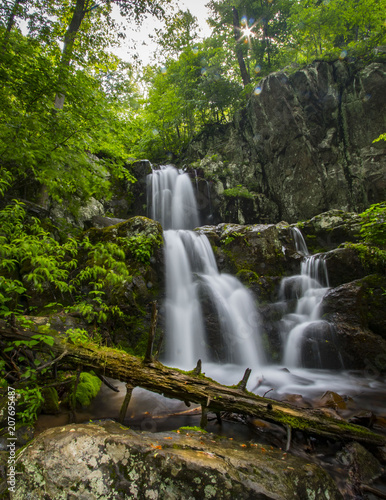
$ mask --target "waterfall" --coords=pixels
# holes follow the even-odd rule
[[[310,255],[304,239],[298,228],[293,228],[293,236],[297,252],[304,256],[301,266],[301,275],[282,279],[280,294],[282,300],[296,300],[296,308],[294,313],[288,314],[282,319],[283,332],[286,337],[284,349],[283,363],[288,367],[312,366],[321,368],[332,363],[342,364],[335,359],[326,361],[325,357],[332,356],[329,348],[334,341],[334,333],[332,325],[320,318],[320,307],[323,297],[327,291],[329,286],[327,268],[323,255]]]
[[[258,332],[258,316],[253,297],[247,289],[233,276],[219,273],[214,255],[209,241],[204,233],[190,230],[198,226],[198,214],[192,185],[188,175],[169,166],[154,171],[148,177],[148,204],[150,217],[160,222],[164,227],[166,287],[166,298],[165,303],[166,325],[164,363],[184,369],[193,368],[199,358],[203,361],[216,361],[213,347],[221,348],[223,362],[254,368],[262,363],[261,347]],[[205,325],[205,318],[202,305],[203,300],[210,302],[216,315],[220,331],[216,338],[216,346],[210,345]]]
[[[147,184],[148,213],[149,217],[160,222],[164,229],[193,229],[199,225],[198,214],[194,195],[189,176],[180,172],[172,166],[164,166],[159,170],[154,170],[148,175]]]

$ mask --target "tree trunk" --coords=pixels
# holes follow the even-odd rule
[[[233,19],[234,35],[236,42],[236,54],[240,70],[243,83],[244,87],[250,83],[250,77],[247,70],[244,59],[241,46],[239,45],[240,31],[239,18],[237,9],[234,7],[232,7]]]
[[[264,20],[263,29],[263,35],[265,44],[265,48],[267,53],[267,57],[268,67],[269,69],[271,66],[270,47],[270,42],[268,34],[268,24],[267,20]]]
[[[198,369],[186,372],[166,367],[158,362],[146,364],[140,359],[117,349],[102,348],[89,344],[83,346],[66,343],[57,337],[53,346],[42,343],[35,349],[57,355],[63,354],[61,361],[76,367],[82,366],[84,370],[93,370],[103,375],[124,381],[132,387],[141,387],[168,397],[202,405],[204,412],[210,411],[216,413],[223,411],[238,413],[260,418],[312,434],[327,437],[338,441],[349,440],[380,446],[386,445],[386,437],[363,427],[349,423],[340,418],[327,415],[320,410],[293,407],[289,404],[258,396],[246,391],[242,390],[243,382],[232,387],[224,386],[200,374]],[[7,340],[30,340],[36,332],[18,330],[0,322],[0,338]]]
[[[60,68],[59,85],[63,84],[65,78],[64,74],[68,67],[72,58],[73,48],[76,36],[86,13],[89,7],[89,0],[77,0],[76,3],[72,18],[65,34],[62,55],[60,63]],[[65,94],[64,93],[57,93],[55,100],[55,109],[63,109]]]
[[[15,21],[16,15],[19,9],[19,6],[22,2],[22,0],[15,0],[15,1],[12,8],[8,18],[6,29],[3,40],[2,46],[3,52],[5,52],[7,48],[8,43],[10,36],[11,31],[15,23]]]

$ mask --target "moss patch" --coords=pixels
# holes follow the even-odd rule
[[[101,381],[98,377],[87,372],[81,372],[79,383],[77,387],[76,394],[76,400],[79,405],[84,406],[89,406],[92,400],[98,393],[100,389],[101,385]]]

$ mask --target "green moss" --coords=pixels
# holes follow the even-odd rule
[[[231,188],[224,190],[223,194],[225,197],[232,198],[242,198],[253,199],[254,195],[250,192],[249,192],[247,188],[241,185],[237,185],[235,188]]]
[[[262,282],[260,278],[257,274],[257,273],[251,270],[247,269],[242,269],[237,272],[237,278],[241,280],[244,284],[247,284],[251,285],[252,283],[256,283],[262,286]]]
[[[82,406],[89,406],[92,400],[98,393],[100,389],[101,385],[101,381],[98,377],[87,372],[81,372],[79,383],[77,387],[76,394],[76,401]]]
[[[43,407],[43,411],[46,413],[51,414],[55,414],[59,412],[59,401],[58,394],[55,388],[53,387],[42,388],[42,393],[44,400]]]
[[[384,271],[386,262],[386,251],[378,247],[369,245],[362,243],[346,243],[343,247],[354,249],[357,253],[362,265],[363,265],[364,269],[371,273],[378,271]]]
[[[184,426],[177,429],[180,431],[191,431],[203,433],[207,433],[208,432],[200,427],[196,426]]]
[[[231,243],[237,238],[243,237],[242,233],[234,232],[225,237],[221,242],[225,246],[230,244]],[[244,238],[244,241],[247,245],[247,243]]]

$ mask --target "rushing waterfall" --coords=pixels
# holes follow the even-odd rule
[[[166,329],[164,362],[170,365],[186,369],[194,366],[199,358],[203,361],[215,361],[216,357],[213,353],[213,347],[208,340],[201,303],[203,297],[212,303],[217,316],[221,332],[215,341],[221,344],[222,362],[257,368],[261,363],[261,352],[258,333],[258,317],[253,298],[248,290],[234,276],[219,273],[211,246],[206,236],[199,232],[189,230],[198,226],[198,217],[194,194],[189,176],[185,173],[177,171],[174,167],[168,166],[152,172],[148,178],[148,196],[149,216],[160,221],[164,228],[166,275]]]
[[[199,225],[198,215],[195,198],[190,179],[188,175],[179,173],[178,170],[171,166],[164,166],[159,170],[155,170],[148,176],[147,193],[149,212],[151,218],[160,222],[164,229],[193,229]]]
[[[323,298],[329,287],[326,264],[322,255],[309,255],[308,248],[300,231],[295,227],[293,233],[296,249],[304,258],[301,265],[301,275],[283,279],[281,286],[281,299],[296,299],[297,303],[295,312],[284,317],[282,321],[284,333],[286,334],[283,362],[287,367],[311,366],[320,368],[333,363],[337,363],[335,359],[326,364],[324,353],[330,355],[328,348],[334,337],[333,328],[329,323],[320,319],[320,306]]]

